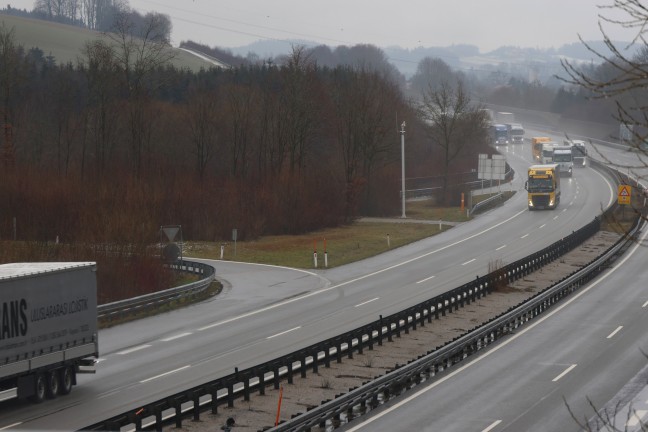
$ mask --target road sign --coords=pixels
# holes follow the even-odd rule
[[[631,192],[632,190],[631,186],[625,185],[619,185],[618,188],[618,204],[623,205],[629,205],[631,200]]]

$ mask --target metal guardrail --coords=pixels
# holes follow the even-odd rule
[[[235,367],[235,373],[222,377],[141,407],[138,411],[132,410],[84,428],[99,430],[115,430],[129,425],[138,429],[153,427],[159,431],[164,424],[173,423],[180,427],[184,415],[190,411],[197,421],[202,409],[210,409],[213,414],[217,413],[219,405],[226,403],[228,407],[234,406],[234,400],[242,395],[244,401],[248,401],[253,390],[265,395],[266,386],[272,384],[278,389],[282,378],[292,383],[294,373],[299,373],[305,377],[309,368],[316,374],[320,366],[328,367],[332,361],[342,362],[343,354],[351,358],[355,352],[362,353],[364,349],[372,349],[374,344],[382,344],[385,338],[389,340],[403,332],[407,333],[412,329],[457,310],[461,307],[489,294],[503,281],[511,282],[541,268],[573,249],[599,230],[601,221],[597,217],[593,221],[566,237],[540,251],[512,263],[497,271],[399,312],[344,333],[242,371]]]
[[[503,195],[502,193],[497,193],[497,194],[490,197],[484,200],[479,202],[473,206],[470,210],[470,215],[471,215],[483,209],[487,208],[491,205],[497,201],[502,199]]]
[[[598,275],[617,254],[632,242],[641,225],[639,218],[632,231],[621,239],[601,256],[582,269],[562,280],[515,308],[473,330],[459,339],[452,341],[430,354],[376,379],[331,401],[326,403],[272,429],[273,432],[304,431],[314,427],[326,428],[340,422],[340,416],[345,415],[352,417],[354,411],[366,411],[368,406],[377,406],[378,400],[387,401],[392,395],[417,384],[426,381],[511,333],[524,324],[539,315]]]
[[[202,277],[199,281],[132,298],[101,305],[97,306],[98,312],[98,317],[103,320],[108,320],[117,319],[125,315],[156,307],[163,303],[196,295],[206,289],[213,281],[215,277],[215,267],[204,263],[183,260],[168,266],[174,270],[196,274]]]
[[[117,430],[129,426],[139,430],[151,428],[161,431],[163,425],[175,423],[180,428],[184,417],[190,414],[194,420],[199,420],[202,411],[210,409],[212,414],[216,414],[220,405],[234,406],[235,399],[240,397],[249,402],[253,390],[263,395],[268,384],[278,389],[283,378],[292,384],[294,373],[300,373],[304,378],[310,368],[316,374],[320,366],[328,367],[332,361],[341,362],[344,355],[352,358],[355,352],[360,353],[394,337],[454,311],[490,293],[501,283],[510,283],[548,264],[579,245],[600,229],[601,218],[595,218],[592,222],[544,249],[508,265],[497,271],[397,313],[328,339],[262,364],[225,376],[129,411],[84,428],[84,430]],[[342,416],[377,405],[380,399],[386,400],[395,391],[425,380],[480,350],[541,313],[598,274],[631,240],[640,227],[641,219],[637,220],[631,232],[587,266],[515,308],[466,334],[430,352],[424,357],[304,413],[272,430],[279,431],[306,430],[315,426],[330,426]],[[616,172],[612,177],[639,186],[637,182]],[[609,168],[594,161],[595,165],[611,173]]]

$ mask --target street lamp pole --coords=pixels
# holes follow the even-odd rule
[[[402,214],[401,218],[406,218],[405,205],[405,129],[406,123],[403,121],[400,132],[401,136],[401,149],[402,171]]]

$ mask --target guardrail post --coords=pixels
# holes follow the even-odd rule
[[[353,343],[352,345],[353,340],[353,336],[351,335],[348,336],[347,345],[347,358],[349,359],[353,359]]]
[[[330,368],[330,354],[331,346],[327,344],[325,348],[324,355],[324,363],[326,368]]]
[[[195,421],[199,421],[200,419],[200,397],[199,392],[194,392],[192,393],[193,405],[193,420]]]
[[[300,361],[300,374],[301,378],[306,378],[306,354],[302,354]]]
[[[279,390],[280,386],[280,380],[279,371],[279,367],[277,366],[275,366],[273,372],[273,376],[274,388],[275,390]]]
[[[182,415],[181,402],[177,399],[173,401],[173,406],[175,410],[175,427],[178,428],[182,428]]]
[[[244,376],[243,382],[244,384],[244,392],[243,390],[244,397],[244,401],[249,401],[250,399],[250,382],[249,384],[250,379],[247,373],[245,378]]]
[[[162,432],[162,410],[159,406],[155,406],[154,410],[155,420],[155,430],[158,432]]]
[[[293,361],[292,357],[288,357],[287,370],[287,380],[288,384],[293,384]]]
[[[257,377],[259,381],[258,388],[259,386],[259,395],[265,395],[265,368],[262,368],[258,374],[257,373]]]
[[[235,407],[234,406],[234,389],[233,391],[234,384],[232,379],[229,379],[227,385],[227,403],[229,408]]]
[[[313,352],[312,353],[312,361],[313,373],[317,374],[318,372],[318,360],[319,348],[315,348]],[[328,347],[327,346],[326,351],[328,351]]]
[[[210,386],[211,404],[211,413],[215,415],[218,413],[218,399],[217,395],[218,389],[218,385],[214,385]]]

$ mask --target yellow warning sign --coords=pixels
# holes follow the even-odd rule
[[[619,185],[618,188],[618,204],[623,205],[629,205],[631,200],[631,192],[632,190],[631,186],[625,185]]]

